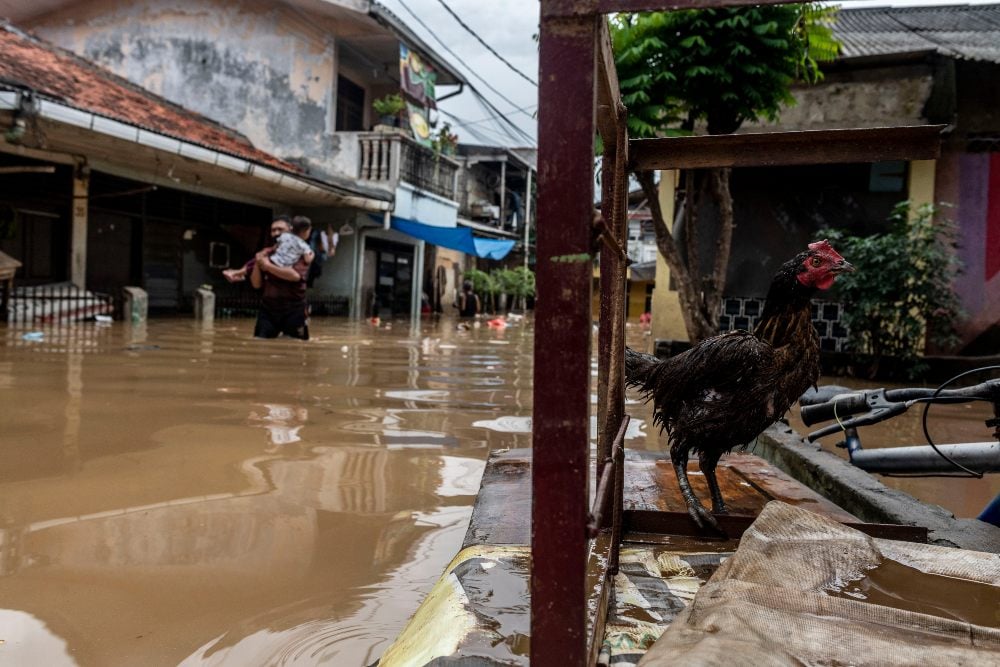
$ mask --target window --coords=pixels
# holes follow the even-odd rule
[[[871,167],[869,187],[869,192],[903,192],[906,184],[906,171],[907,163],[902,161],[872,163]]]
[[[337,87],[336,120],[336,131],[364,131],[364,114],[365,92],[363,88],[342,76],[338,76]]]

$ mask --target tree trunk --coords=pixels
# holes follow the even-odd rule
[[[695,173],[688,172],[686,176],[686,194],[678,219],[684,216],[686,258],[682,258],[675,239],[663,216],[652,172],[636,172],[635,175],[646,196],[654,226],[658,249],[670,267],[672,277],[676,284],[682,314],[690,341],[696,343],[717,334],[726,275],[728,267],[734,223],[731,192],[729,187],[730,169],[710,169],[707,173],[720,214],[720,227],[716,244],[712,274],[702,279],[697,248],[697,212],[700,189]]]
[[[716,240],[716,248],[712,274],[707,281],[704,304],[706,317],[716,331],[719,327],[719,321],[731,249],[733,231],[735,227],[730,182],[731,168],[718,168],[709,170],[715,198],[720,217],[719,235]]]

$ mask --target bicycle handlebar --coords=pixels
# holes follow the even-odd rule
[[[938,391],[926,388],[876,389],[841,393],[822,403],[801,406],[800,416],[804,424],[808,426],[818,422],[838,419],[838,423],[809,434],[808,439],[812,441],[835,432],[849,428],[877,423],[906,411],[914,402],[957,403],[975,400],[987,400],[1000,404],[1000,378],[964,388]],[[868,411],[870,414],[845,420],[840,418]]]

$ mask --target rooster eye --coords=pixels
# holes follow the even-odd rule
[[[822,263],[821,259],[817,257],[813,257],[811,261],[812,266],[815,267],[819,267]]]

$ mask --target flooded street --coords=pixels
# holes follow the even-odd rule
[[[406,328],[380,329],[336,319],[316,319],[313,342],[251,340],[253,320],[222,320],[207,329],[190,320],[153,321],[138,331],[124,325],[45,330],[41,342],[21,339],[26,330],[8,329],[0,354],[0,389],[3,395],[0,483],[0,641],[4,664],[152,665],[371,664],[400,629],[460,546],[489,449],[529,445],[531,343],[522,327],[455,332],[453,323],[414,334]]]
[[[82,325],[25,336],[32,329],[0,329],[0,449],[4,462],[0,473],[0,663],[48,665],[202,665],[295,664],[370,665],[390,643],[460,547],[489,449],[530,446],[532,341],[530,325],[457,331],[454,321],[376,329],[361,323],[322,317],[313,321],[313,341],[251,340],[253,320],[222,320],[207,326],[191,320],[156,320],[143,327]],[[890,480],[889,484],[928,484],[933,500],[951,508],[980,506],[991,493],[964,480]],[[649,405],[633,404],[629,447],[660,449],[660,437],[648,429]],[[630,340],[639,350],[647,340],[630,328]]]

